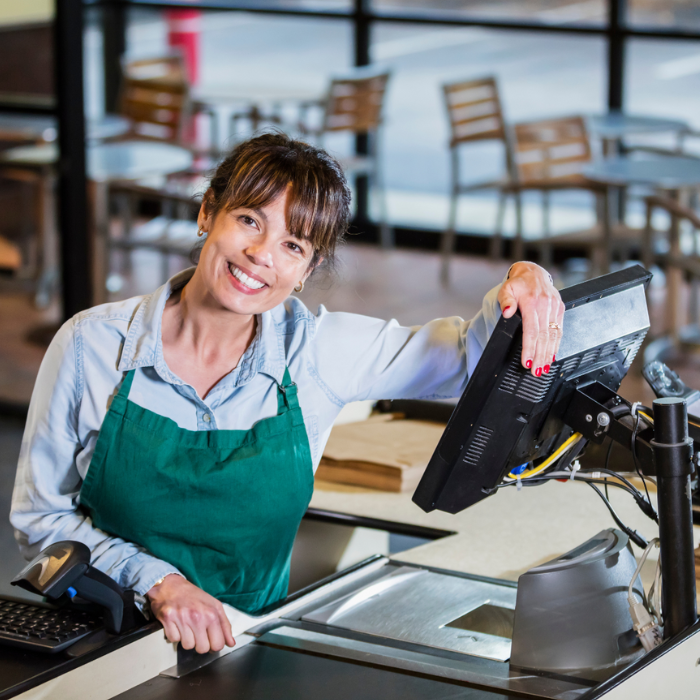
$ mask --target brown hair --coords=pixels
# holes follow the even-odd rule
[[[351,194],[346,179],[338,162],[323,150],[301,141],[295,140],[280,132],[264,134],[238,144],[216,169],[204,198],[207,213],[211,216],[240,207],[255,209],[268,205],[290,186],[287,227],[295,237],[309,240],[313,247],[311,266],[316,266],[321,258],[332,264],[336,247],[342,240],[349,226]]]

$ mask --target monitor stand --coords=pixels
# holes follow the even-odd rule
[[[697,621],[696,588],[693,543],[691,478],[695,472],[693,453],[694,442],[700,443],[700,431],[692,425],[690,438],[686,403],[682,398],[658,398],[653,402],[654,426],[634,437],[634,456],[645,476],[656,476],[657,489],[661,567],[663,584],[662,599],[664,615],[664,639],[670,639]],[[631,414],[631,405],[606,386],[594,382],[577,388],[562,415],[564,422],[589,440],[600,444],[608,436],[631,451],[635,429]]]

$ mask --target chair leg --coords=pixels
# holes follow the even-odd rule
[[[653,230],[652,226],[653,208],[652,203],[648,202],[646,204],[646,221],[642,237],[642,248],[641,253],[642,263],[645,268],[648,269],[652,266],[654,257],[653,248]]]
[[[441,253],[442,257],[441,262],[440,279],[441,283],[445,288],[449,287],[450,281],[449,269],[450,267],[450,260],[454,250],[456,238],[456,220],[459,194],[456,188],[452,192],[450,204],[450,209],[447,229],[445,231],[442,236],[441,249]]]
[[[516,221],[516,226],[514,243],[511,257],[516,261],[522,260],[524,257],[523,221],[522,208],[522,193],[519,191],[514,194]]]
[[[550,191],[542,190],[542,214],[543,218],[542,223],[544,240],[541,246],[541,265],[548,270],[552,265],[552,250],[551,243],[547,240],[551,236],[550,217],[551,212],[550,203]]]
[[[503,252],[503,225],[507,201],[507,193],[502,189],[499,193],[499,199],[494,234],[491,241],[490,252],[491,259],[501,259]]]
[[[451,171],[452,193],[450,204],[449,218],[447,229],[443,235],[441,248],[442,256],[440,275],[440,280],[443,287],[448,288],[450,283],[449,274],[450,259],[454,251],[456,236],[457,214],[459,191],[459,154],[457,148],[451,147]]]

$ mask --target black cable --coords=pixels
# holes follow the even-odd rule
[[[658,516],[653,508],[644,476],[639,466],[636,455],[636,436],[639,429],[640,416],[639,409],[636,412],[636,420],[634,429],[631,438],[631,450],[633,458],[633,462],[636,472],[642,481],[646,495],[647,501],[652,510],[654,510],[655,521],[658,522]]]
[[[658,523],[658,516],[649,502],[645,500],[642,494],[632,484],[622,477],[611,471],[611,475],[623,481],[625,483],[619,483],[615,481],[610,481],[606,479],[580,478],[588,472],[580,471],[581,476],[574,475],[574,480],[589,483],[607,485],[623,489],[632,496],[639,507],[646,516]],[[562,477],[545,474],[544,475],[531,477],[520,481],[522,485],[532,487],[540,485],[551,480],[561,480]],[[517,481],[511,481],[500,484],[489,492],[492,492],[503,487],[517,485]]]
[[[522,486],[535,486],[553,480],[560,480],[565,477],[555,476],[543,475],[541,476],[536,476],[521,480]],[[641,495],[633,488],[621,483],[617,483],[613,481],[608,481],[609,485],[615,487],[622,489],[634,497],[636,495],[641,498]],[[599,479],[581,478],[574,475],[574,481],[582,482],[604,484],[604,479]],[[518,481],[514,481],[506,482],[499,484],[494,490],[509,486],[516,486]]]
[[[614,441],[610,437],[610,444],[607,451],[605,463],[605,472],[609,472],[609,464],[613,445]],[[605,488],[605,494],[606,498],[609,498],[607,481],[606,479]]]
[[[620,529],[638,546],[644,550],[648,544],[644,538],[635,531],[622,523],[609,501],[605,498],[604,494],[600,491],[594,483],[588,481],[589,484],[600,497],[603,501],[608,509],[613,519]]]
[[[595,471],[607,473],[611,476],[622,481],[631,489],[630,493],[634,498],[637,504],[645,515],[658,524],[658,515],[650,501],[644,498],[641,492],[630,482],[626,478],[615,472],[608,469],[603,469],[600,468],[591,470],[581,471],[582,474],[590,473],[590,471]],[[610,484],[614,484],[614,482],[609,482]],[[608,497],[607,492],[605,497]]]

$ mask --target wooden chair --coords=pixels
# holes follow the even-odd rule
[[[125,65],[121,99],[121,113],[132,121],[132,135],[184,145],[189,117],[189,87],[182,58],[177,56],[166,57],[135,61]]]
[[[655,263],[665,268],[667,284],[666,317],[669,327],[671,341],[680,341],[692,346],[696,351],[700,342],[700,216],[694,210],[667,196],[654,195],[645,197],[646,213],[646,223],[643,236],[642,249],[642,263],[648,269]],[[659,247],[657,239],[660,233],[654,230],[652,223],[653,214],[657,208],[666,212],[670,215],[670,228],[661,234],[667,238],[666,244]],[[684,325],[678,315],[681,304],[681,288],[684,277],[690,283],[689,312],[689,325]],[[688,254],[683,252],[681,247],[680,222],[686,220],[692,228],[692,248]],[[665,252],[656,252],[660,247]]]
[[[366,77],[335,79],[331,82],[327,96],[321,105],[323,110],[321,128],[315,129],[308,125],[308,109],[319,103],[306,103],[302,105],[300,128],[302,135],[316,137],[320,143],[324,134],[335,132],[349,132],[358,135],[367,134],[368,142],[368,155],[357,155],[339,160],[347,175],[367,175],[379,193],[380,215],[380,239],[383,247],[391,247],[393,243],[393,234],[388,222],[385,190],[379,155],[379,141],[383,104],[390,73],[384,73]]]
[[[513,155],[515,170],[513,181],[503,186],[502,193],[516,197],[526,190],[540,191],[542,195],[542,238],[527,241],[527,245],[540,248],[540,259],[545,267],[551,265],[553,247],[585,248],[592,260],[594,270],[607,270],[612,252],[612,236],[609,226],[607,187],[588,180],[582,173],[583,168],[591,159],[591,151],[584,120],[581,116],[516,124],[513,129]],[[550,222],[550,192],[572,189],[586,190],[596,195],[599,224],[587,230],[552,236]],[[522,217],[518,217],[512,256],[515,260],[524,258],[526,245],[523,236]],[[501,246],[502,230],[498,228],[495,237],[496,245]]]
[[[196,214],[201,203],[201,198],[177,189],[157,189],[130,182],[119,182],[110,184],[110,195],[116,203],[119,222],[118,235],[113,235],[118,231],[111,231],[107,243],[105,280],[111,272],[111,261],[109,253],[120,250],[127,253],[125,268],[129,268],[128,255],[133,250],[149,250],[157,252],[160,258],[160,272],[154,274],[154,278],[159,277],[158,284],[162,284],[169,278],[170,262],[171,257],[187,260],[198,239],[197,232]],[[159,204],[161,211],[160,215],[146,221],[136,221],[137,204],[144,201]]]
[[[513,164],[507,129],[504,120],[496,80],[493,76],[479,79],[442,85],[451,131],[449,147],[451,159],[451,193],[448,226],[442,238],[441,282],[446,286],[449,282],[449,263],[455,247],[457,209],[460,195],[483,189],[495,189],[500,192],[495,230],[501,231],[507,197],[501,187],[512,180]],[[505,176],[499,180],[464,184],[461,180],[460,167],[460,152],[463,146],[484,141],[497,141],[503,143],[505,158]],[[493,240],[491,248],[492,258],[500,255],[500,241]],[[522,216],[519,193],[515,198],[516,216],[519,222]]]

